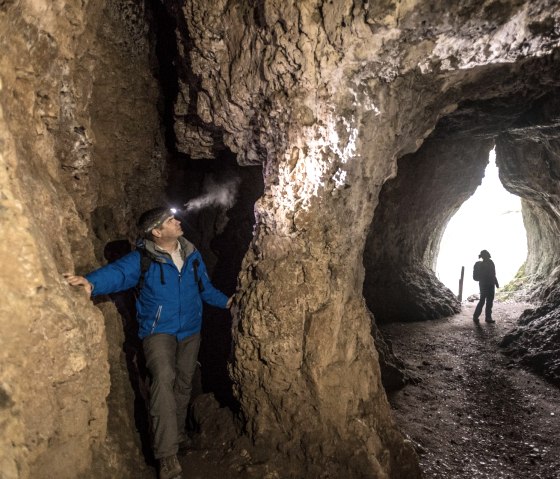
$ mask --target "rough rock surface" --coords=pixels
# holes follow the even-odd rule
[[[474,324],[472,320],[475,304],[466,304],[460,314],[434,321],[409,323],[387,323],[381,326],[384,335],[391,338],[396,352],[406,358],[406,364],[418,378],[417,382],[389,396],[395,417],[400,427],[410,438],[419,454],[425,479],[516,479],[524,478],[557,479],[560,468],[560,418],[558,412],[560,401],[560,389],[524,369],[516,368],[513,361],[501,353],[498,343],[505,332],[515,324],[519,315],[529,304],[496,302],[494,310],[495,324]]]
[[[134,478],[143,474],[131,411],[125,408],[132,394],[121,359],[122,329],[116,311],[108,306],[106,320],[81,292],[71,290],[65,283],[61,273],[75,270],[81,274],[100,262],[105,241],[131,234],[131,216],[161,193],[163,165],[157,104],[158,87],[150,67],[151,55],[144,9],[135,2],[103,2],[69,1],[38,2],[17,0],[0,3],[0,212],[2,228],[0,286],[3,295],[0,318],[3,333],[0,339],[0,423],[0,470],[3,478],[127,477],[131,462],[135,464]]]
[[[542,306],[527,310],[519,317],[518,326],[508,333],[502,340],[501,345],[509,355],[518,359],[520,364],[531,368],[557,385],[560,385],[560,318],[558,302],[553,303],[546,303]]]
[[[307,1],[303,2],[189,2],[170,2],[169,11],[176,17],[179,63],[189,66],[191,73],[183,77],[175,110],[178,149],[195,157],[214,157],[212,152],[225,146],[235,153],[240,164],[263,163],[265,192],[256,205],[257,221],[254,240],[242,266],[239,286],[235,357],[231,371],[249,432],[255,442],[267,442],[289,459],[282,461],[284,474],[326,475],[352,477],[416,477],[415,459],[390,420],[370,331],[370,320],[361,295],[364,273],[362,254],[383,184],[397,173],[396,160],[417,150],[441,117],[457,109],[461,101],[497,98],[523,89],[530,80],[536,80],[536,88],[548,88],[552,75],[538,76],[523,60],[551,55],[558,42],[556,31],[558,20],[553,2],[462,2],[450,8],[449,3],[411,2],[404,4]],[[438,237],[459,199],[433,223],[436,230],[416,256],[422,267],[412,271],[422,286],[444,295],[431,276],[422,277],[437,248]],[[453,311],[457,304],[449,297],[429,302],[425,316]],[[416,307],[421,308],[421,297],[417,292]]]
[[[545,96],[523,115],[508,133],[500,136],[497,145],[497,159],[502,180],[508,190],[522,197],[524,220],[528,233],[528,257],[525,266],[526,279],[530,286],[530,299],[541,304],[537,307],[524,312],[519,321],[519,326],[507,335],[502,342],[508,353],[519,358],[522,363],[531,367],[555,383],[560,385],[560,291],[559,287],[560,263],[558,243],[560,235],[560,125],[559,120],[560,104],[557,90]]]

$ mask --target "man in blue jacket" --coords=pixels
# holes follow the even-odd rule
[[[138,222],[142,238],[137,245],[137,249],[118,260],[88,274],[84,277],[71,275],[66,278],[70,285],[84,287],[87,292],[94,296],[123,291],[138,285],[140,289],[136,303],[139,335],[142,340],[147,367],[151,377],[150,402],[150,414],[153,420],[154,454],[160,465],[160,479],[168,479],[178,477],[182,471],[176,455],[181,444],[187,440],[185,429],[187,411],[200,343],[200,333],[202,321],[202,301],[220,308],[229,308],[232,301],[210,283],[202,257],[193,245],[182,236],[183,232],[180,221],[174,217],[174,211],[167,208],[159,207],[143,213]]]

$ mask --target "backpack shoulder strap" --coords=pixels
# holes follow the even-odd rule
[[[200,277],[199,276],[198,272],[198,268],[200,265],[198,258],[193,261],[193,269],[195,281],[198,285],[199,293],[202,293],[204,290],[204,286]]]
[[[140,277],[138,283],[136,287],[137,293],[143,288],[145,279],[145,275],[151,264],[152,260],[150,256],[144,248],[139,248],[138,250],[140,254]]]
[[[151,263],[155,261],[154,257],[144,248],[138,248],[140,255],[140,277],[136,287],[137,295],[144,286],[145,279],[145,275],[151,265]],[[161,284],[165,284],[163,279]]]

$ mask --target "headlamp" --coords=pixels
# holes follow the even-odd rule
[[[163,210],[161,214],[145,227],[143,231],[145,233],[150,233],[153,229],[157,228],[162,225],[164,221],[173,216],[177,213],[177,208],[168,208],[170,209]]]

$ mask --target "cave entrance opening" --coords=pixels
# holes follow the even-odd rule
[[[495,157],[495,150],[490,151],[489,160],[482,183],[471,197],[464,203],[450,220],[443,234],[436,263],[436,273],[440,281],[452,291],[458,295],[461,266],[466,267],[463,286],[463,300],[473,293],[478,293],[478,283],[472,279],[472,267],[482,249],[489,250],[496,265],[497,277],[502,287],[513,279],[527,258],[527,236],[521,212],[521,199],[505,190],[499,178]]]

